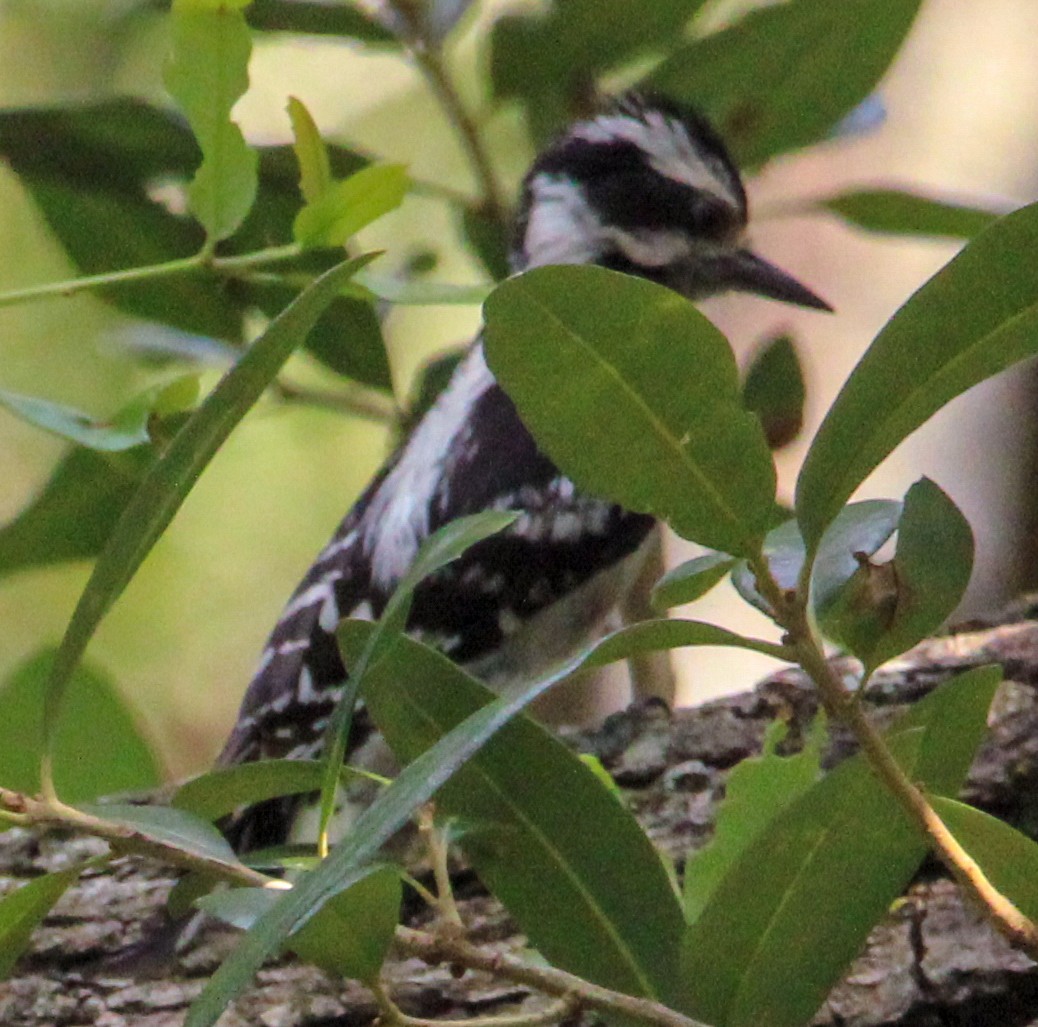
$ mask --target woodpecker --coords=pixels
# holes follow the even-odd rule
[[[347,673],[333,633],[342,618],[377,618],[426,537],[452,519],[489,509],[518,512],[512,527],[473,546],[463,557],[422,583],[415,593],[407,629],[492,685],[530,676],[590,638],[632,585],[654,518],[584,494],[539,449],[489,370],[478,335],[440,396],[356,502],[296,589],[275,625],[219,762],[222,766],[271,757],[315,758]],[[740,176],[718,135],[700,115],[662,100],[629,95],[565,131],[537,157],[523,182],[511,257],[512,272],[550,264],[595,264],[658,282],[693,300],[728,290],[741,290],[819,310],[831,309],[809,289],[743,246],[748,204]],[[292,800],[275,800],[244,810],[229,825],[229,835],[240,851],[285,841],[300,805]],[[377,765],[380,742],[361,703],[349,739],[350,760]]]

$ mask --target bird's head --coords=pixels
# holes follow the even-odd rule
[[[751,252],[744,244],[748,205],[740,176],[718,135],[701,116],[665,101],[629,95],[595,117],[575,123],[537,157],[524,182],[512,261],[515,271],[547,264],[593,263],[660,282],[693,300],[729,290],[745,291],[811,308],[830,310],[828,304],[788,274]]]

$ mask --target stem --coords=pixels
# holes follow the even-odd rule
[[[292,258],[299,255],[302,250],[295,243],[284,246],[274,247],[238,256],[219,258],[213,257],[204,251],[191,256],[155,264],[92,275],[0,293],[0,308],[41,299],[57,297],[71,297],[85,291],[147,280],[207,268],[223,273],[232,273],[236,271]]]
[[[506,953],[487,951],[459,938],[435,936],[402,926],[396,929],[395,940],[400,949],[429,963],[451,963],[486,972],[561,998],[573,997],[582,1006],[635,1019],[655,1027],[707,1027],[700,1022],[693,1020],[653,1000],[633,997],[588,982],[572,974],[549,967],[534,966]]]
[[[503,194],[475,121],[464,105],[449,75],[438,43],[426,36],[420,11],[412,0],[388,0],[389,5],[407,28],[406,40],[418,66],[445,115],[457,133],[462,146],[480,186],[483,212],[500,226],[505,227],[508,222],[507,207],[502,198]]]
[[[0,808],[5,818],[17,817],[19,823],[26,826],[71,828],[105,840],[116,850],[152,857],[181,868],[210,874],[230,883],[278,889],[291,887],[287,882],[266,875],[240,864],[186,851],[172,844],[150,836],[131,826],[90,814],[67,805],[56,798],[46,797],[39,799],[0,787]]]
[[[436,886],[436,907],[444,924],[457,931],[464,931],[464,924],[455,901],[448,865],[448,849],[443,836],[436,826],[433,805],[427,804],[419,811],[418,820],[419,831],[425,843],[429,856]]]
[[[976,862],[955,838],[921,791],[909,778],[897,762],[882,736],[865,713],[857,693],[851,692],[834,672],[826,657],[819,638],[807,616],[805,575],[801,575],[801,585],[795,594],[786,595],[774,580],[764,558],[751,559],[759,590],[775,611],[777,620],[787,631],[787,643],[795,654],[797,661],[815,684],[828,715],[841,721],[854,735],[870,768],[897,801],[962,888],[985,908],[995,927],[1013,944],[1038,959],[1038,927],[993,885]]]
[[[399,423],[401,414],[395,403],[377,398],[377,394],[337,392],[311,389],[278,381],[274,383],[275,393],[284,401],[305,403],[353,415],[383,425],[395,425]]]
[[[398,1007],[380,984],[373,983],[370,987],[382,1014],[383,1023],[395,1024],[399,1027],[535,1027],[560,1022],[572,1016],[579,1010],[580,1002],[576,996],[565,996],[542,1011],[534,1013],[460,1019],[427,1019],[409,1016]]]

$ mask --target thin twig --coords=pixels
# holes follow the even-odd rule
[[[653,1000],[632,997],[588,982],[572,974],[549,967],[530,965],[509,954],[482,949],[462,939],[434,935],[401,926],[396,929],[395,940],[399,948],[408,954],[433,964],[450,963],[485,972],[535,989],[545,994],[560,997],[575,996],[582,1006],[635,1019],[655,1027],[707,1027],[702,1023],[685,1016]]]
[[[854,735],[871,769],[898,802],[963,889],[972,895],[986,910],[994,925],[1011,943],[1038,959],[1038,927],[993,885],[976,862],[955,838],[919,788],[910,780],[852,692],[845,686],[828,661],[816,632],[806,615],[806,598],[811,558],[806,559],[800,587],[795,593],[785,593],[773,578],[765,561],[762,557],[751,562],[760,592],[771,605],[779,622],[787,631],[785,642],[792,648],[797,661],[815,684],[828,715],[844,724]]]
[[[393,401],[377,399],[374,393],[353,393],[319,390],[277,381],[273,386],[275,392],[282,400],[317,406],[356,416],[383,425],[395,426],[399,423],[401,416],[400,410]]]
[[[381,1012],[381,1019],[384,1024],[394,1024],[398,1027],[539,1027],[564,1021],[579,1011],[580,1003],[579,997],[572,995],[565,996],[537,1013],[490,1016],[461,1019],[429,1019],[410,1016],[399,1008],[380,984],[372,984],[371,989]]]
[[[420,808],[418,816],[418,828],[427,850],[432,868],[436,885],[436,907],[443,923],[453,929],[460,931],[464,931],[464,924],[455,901],[448,865],[448,847],[442,834],[435,823],[434,806],[430,803]]]
[[[508,223],[508,213],[501,188],[475,120],[466,108],[448,72],[438,42],[427,37],[420,10],[410,0],[388,0],[389,5],[407,29],[405,39],[419,68],[448,120],[455,130],[479,184],[482,195],[482,210],[492,220],[504,228]]]

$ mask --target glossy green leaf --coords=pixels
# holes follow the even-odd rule
[[[993,885],[1008,898],[1023,913],[1032,920],[1038,920],[1038,844],[1031,838],[991,815],[950,798],[935,795],[930,799],[936,811],[955,837],[979,865]]]
[[[244,990],[265,959],[277,952],[290,932],[309,917],[313,911],[369,871],[365,864],[466,761],[523,709],[572,672],[579,661],[574,662],[521,686],[470,716],[408,766],[354,822],[352,831],[313,872],[307,874],[264,915],[209,981],[185,1019],[185,1027],[212,1027],[233,999]]]
[[[768,341],[756,354],[747,372],[743,385],[743,405],[760,418],[770,447],[774,450],[789,444],[799,435],[803,424],[805,389],[803,374],[793,341],[787,334]]]
[[[152,447],[142,446],[117,454],[108,454],[76,447],[63,457],[40,492],[12,521],[0,528],[0,577],[28,568],[93,557],[104,547],[120,514],[132,497],[140,480],[155,460]]]
[[[477,872],[521,926],[533,946],[555,965],[602,985],[637,995],[664,997],[674,980],[676,950],[682,927],[681,912],[661,861],[638,823],[567,746],[528,718],[515,719],[452,777],[436,796],[438,812],[487,826],[488,830],[468,834],[462,843]],[[371,665],[363,690],[366,705],[401,762],[408,763],[494,697],[492,692],[439,653],[399,635],[380,661]],[[349,621],[342,635],[347,658],[362,649],[371,627]]]
[[[397,164],[382,164],[366,167],[346,179],[330,185],[316,200],[308,202],[299,212],[295,220],[293,230],[295,239],[303,246],[341,246],[358,231],[385,214],[399,206],[408,190],[409,180],[405,166]]]
[[[212,244],[233,234],[248,214],[256,195],[258,156],[246,143],[240,129],[231,119],[231,109],[248,88],[248,64],[251,51],[251,36],[243,14],[231,4],[208,4],[193,0],[174,0],[171,20],[172,52],[164,74],[165,85],[187,118],[204,156],[188,190],[191,209],[205,229]]]
[[[871,500],[852,504],[844,508],[827,531],[815,562],[811,585],[812,604],[819,613],[824,613],[833,596],[859,568],[855,553],[873,554],[890,538],[896,529],[902,506],[897,501]],[[772,575],[781,589],[788,591],[798,587],[805,556],[805,548],[797,521],[790,520],[769,531],[762,549]],[[771,607],[757,590],[754,574],[743,561],[732,572],[732,584],[747,602],[771,616]]]
[[[710,553],[687,561],[665,573],[654,586],[651,599],[654,608],[662,610],[692,602],[706,594],[725,577],[737,561],[723,553]]]
[[[682,951],[682,974],[693,995],[685,1011],[694,1017],[729,1027],[796,1027],[809,1021],[846,964],[856,955],[869,930],[909,880],[924,855],[925,845],[898,805],[859,759],[846,762],[808,791],[769,828],[760,833],[715,890],[712,899],[686,933]],[[900,763],[912,775],[922,740],[922,729],[902,733],[891,740]]]
[[[836,5],[829,0],[789,0],[780,4],[755,9],[733,25],[704,38],[690,40],[651,73],[646,86],[698,107],[709,116],[731,149],[739,166],[756,167],[778,154],[814,143],[825,137],[842,118],[870,95],[902,46],[920,6],[920,0],[844,0]]]
[[[1019,257],[1038,248],[1038,203],[1005,217],[984,231],[910,298],[888,323],[860,361],[830,409],[809,450],[797,484],[797,513],[807,542],[813,546],[850,495],[896,446],[943,406],[975,384],[1038,352],[1038,278],[1029,262]]]
[[[820,772],[822,746],[826,739],[824,718],[817,717],[800,753],[784,757],[776,754],[776,744],[786,735],[786,725],[780,721],[773,722],[766,731],[762,755],[745,759],[732,769],[725,783],[725,798],[718,811],[712,838],[705,847],[688,855],[684,872],[683,903],[686,920],[692,924],[702,912],[730,869],[761,833],[794,801],[817,782]]]
[[[399,918],[402,888],[398,869],[387,866],[373,866],[353,884],[328,900],[298,929],[288,938],[285,947],[331,974],[370,982],[376,980]],[[196,905],[233,926],[247,930],[276,903],[279,893],[271,889],[243,888],[213,893],[198,900]]]
[[[343,262],[311,285],[275,320],[232,369],[227,372],[146,475],[117,522],[81,596],[58,651],[47,690],[46,730],[51,730],[70,677],[98,625],[177,512],[194,483],[241,418],[256,401],[342,285],[368,258]]]
[[[98,864],[96,859],[63,871],[47,873],[24,884],[0,898],[0,980],[8,977],[28,945],[32,932],[68,888],[74,883],[85,868]]]
[[[157,759],[142,731],[138,716],[108,676],[89,664],[79,667],[72,678],[70,694],[57,726],[54,744],[54,777],[60,794],[69,802],[88,800],[109,793],[151,788],[160,785],[163,776]],[[44,690],[54,659],[53,649],[41,651],[16,668],[0,688],[0,786],[31,794],[40,792],[39,766],[43,751]]]
[[[709,646],[741,648],[782,659],[787,658],[779,645],[737,634],[729,630],[709,623],[677,618],[664,618],[638,622],[616,631],[595,643],[580,658],[579,667],[599,667],[642,654],[675,648]]]
[[[881,632],[865,646],[851,646],[851,650],[871,669],[907,650],[936,631],[958,605],[969,583],[973,559],[973,537],[969,524],[949,497],[929,479],[923,478],[912,486],[906,496],[898,528],[896,552],[890,569],[889,616]],[[844,609],[845,616],[869,612]],[[881,576],[885,569],[882,565],[873,572]],[[859,576],[872,568],[861,568]],[[883,604],[885,596],[877,598]],[[839,631],[832,636],[841,638]]]
[[[449,521],[432,534],[421,546],[408,572],[400,581],[389,598],[362,652],[346,663],[351,669],[328,725],[324,747],[325,770],[321,790],[319,832],[325,833],[334,814],[341,766],[345,757],[355,703],[371,664],[396,633],[404,630],[411,607],[414,590],[420,582],[456,559],[477,542],[501,531],[517,519],[517,512],[487,511]]]
[[[906,885],[926,850],[925,841],[859,756],[845,762],[803,794],[750,843],[717,888],[683,941],[682,975],[689,994],[685,1012],[725,1027],[795,1027],[808,1021],[865,940],[870,929]],[[1000,679],[1000,669],[987,667],[962,674],[925,697],[887,732],[886,739],[909,776],[932,790],[958,792],[986,727],[987,710]]]
[[[326,147],[312,116],[303,103],[295,97],[289,97],[287,108],[292,125],[294,141],[293,146],[300,168],[300,190],[307,203],[313,203],[326,193],[332,183],[331,167]]]
[[[291,759],[268,759],[227,767],[221,767],[191,779],[180,785],[171,803],[174,807],[188,811],[201,818],[215,820],[241,807],[258,803],[275,797],[319,791],[323,778],[325,765],[323,761]]]
[[[398,279],[369,274],[358,276],[357,282],[367,288],[378,298],[400,305],[441,305],[454,304],[471,305],[483,303],[492,288],[490,284],[459,285],[433,281]]]
[[[183,810],[162,806],[103,803],[80,803],[77,808],[87,813],[131,829],[144,838],[209,861],[224,864],[238,864],[237,857],[222,834],[210,823]]]
[[[593,266],[561,266],[534,269],[500,285],[486,301],[485,345],[489,366],[508,393],[543,450],[588,493],[612,498],[630,509],[660,516],[685,538],[734,555],[750,555],[765,535],[775,491],[775,470],[759,421],[742,407],[735,361],[727,341],[690,303],[665,287]]]
[[[875,189],[848,192],[822,200],[822,205],[858,227],[871,231],[890,234],[937,237],[972,238],[999,217],[995,212],[948,202],[900,190]]]

